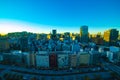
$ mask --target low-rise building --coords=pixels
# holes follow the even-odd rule
[[[117,53],[117,62],[120,63],[120,51],[118,52]]]
[[[31,66],[35,67],[36,65],[36,53],[32,52],[30,54],[30,66]]]
[[[118,52],[115,52],[107,51],[107,57],[111,63],[112,61],[113,63],[117,61],[117,56],[118,58],[117,53]]]
[[[3,53],[3,60],[5,63],[6,64],[12,64],[21,66],[22,62],[23,64],[22,58],[22,54],[20,53],[13,54],[11,53]]]
[[[26,52],[21,53],[23,54],[22,58],[23,56],[23,64],[24,64],[29,67],[30,65],[30,53]]]
[[[78,61],[79,66],[85,65],[89,65],[90,63],[90,54],[87,52],[81,52],[78,57],[78,59],[79,63]]]
[[[90,58],[91,64],[92,65],[96,65],[100,64],[100,60],[101,54],[97,51],[90,51],[89,54],[90,52],[90,56],[91,60]]]
[[[36,54],[36,67],[39,68],[49,68],[49,55],[47,54]]]
[[[58,65],[57,62],[58,64],[57,59],[57,54],[53,52],[52,51],[49,55],[49,64],[50,68],[57,68],[58,66]]]
[[[59,56],[57,57],[58,63],[58,68],[65,68],[69,67],[69,61],[68,63],[69,58],[67,53],[62,53],[60,54],[56,54]]]
[[[70,54],[69,57],[69,66],[72,67],[77,67],[77,54]]]

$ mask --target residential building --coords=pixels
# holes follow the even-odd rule
[[[56,55],[58,55],[57,59],[58,63],[58,68],[65,68],[69,67],[69,57],[67,53],[63,53],[59,54]]]
[[[69,57],[69,66],[75,68],[73,67],[77,67],[77,54],[70,54]]]
[[[49,55],[47,54],[36,54],[36,67],[39,68],[49,68]]]
[[[100,64],[100,60],[101,54],[97,51],[90,51],[89,54],[90,52],[90,56],[91,60],[90,58],[91,64],[92,65],[99,65]]]
[[[78,66],[85,66],[83,65],[87,66],[90,65],[90,54],[87,52],[80,52],[78,55]]]

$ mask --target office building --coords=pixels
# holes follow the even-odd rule
[[[115,62],[116,62],[118,56],[116,52],[107,51],[107,57],[109,60],[109,61],[114,63]]]
[[[90,62],[91,60],[91,65],[99,65],[100,64],[100,60],[101,54],[97,51],[91,51],[89,52],[91,57]]]
[[[104,44],[108,46],[111,45],[116,45],[116,42],[118,38],[119,31],[115,29],[111,29],[104,32]]]
[[[54,28],[52,31],[52,35],[56,35],[57,33],[57,32]]]
[[[81,26],[80,31],[81,42],[83,42],[87,43],[88,41],[88,26]]]
[[[77,65],[80,66],[88,66],[90,63],[90,54],[87,52],[80,52],[77,57],[78,57],[77,61]]]
[[[36,54],[36,67],[39,68],[49,68],[49,55],[47,54]]]
[[[58,39],[57,38],[57,31],[54,29],[53,28],[51,38],[54,40]]]

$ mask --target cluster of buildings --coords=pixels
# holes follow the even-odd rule
[[[80,34],[67,32],[59,34],[56,29],[52,30],[52,33],[48,34],[39,34],[24,32],[9,33],[4,37],[0,37],[0,53],[1,51],[0,57],[0,61],[7,64],[13,64],[27,66],[31,66],[39,68],[60,68],[77,67],[84,66],[97,65],[101,63],[100,58],[101,56],[105,56],[112,62],[120,62],[120,46],[118,38],[119,32],[117,29],[111,29],[107,31],[104,32],[104,35],[101,35],[100,33],[95,36],[91,36],[88,31],[88,26],[82,26],[80,29]]]
[[[116,45],[117,39],[118,41],[119,31],[115,29],[111,29],[104,32],[104,39],[105,43],[104,41],[105,45],[109,45],[107,46],[112,45]]]
[[[33,67],[40,68],[48,68],[46,69],[53,68],[69,68],[71,67],[76,68],[81,66],[85,66],[96,65],[100,63],[100,58],[101,54],[98,52],[93,51],[87,52],[83,52],[83,51],[78,53],[78,54],[73,53],[69,51],[60,51],[52,52],[42,51],[34,53],[25,52],[17,51],[13,51],[10,53],[4,53],[0,55],[0,62],[6,64],[16,65],[21,66]]]
[[[119,63],[120,61],[120,48],[112,46],[108,48],[110,49],[108,51],[107,48],[102,46],[103,47],[99,47],[98,50],[95,50],[95,48],[90,48],[88,51],[88,47],[85,49],[84,50],[80,48],[79,50],[80,51],[76,53],[72,51],[46,51],[30,52],[23,52],[18,50],[16,51],[12,51],[9,53],[1,53],[0,56],[0,62],[3,64],[8,64],[20,66],[32,67],[40,69],[50,69],[57,68],[61,69],[68,68],[73,68],[86,67],[100,65],[102,61],[101,62],[101,57],[104,56],[106,56],[109,60],[111,62],[115,63]]]
[[[118,47],[111,46],[109,49],[109,51],[107,51],[106,55],[109,61],[114,63],[118,63],[119,62],[120,64],[120,48]]]

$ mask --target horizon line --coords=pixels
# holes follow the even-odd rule
[[[80,33],[80,27],[84,25],[78,26],[70,26],[72,27],[68,26],[56,26],[46,25],[40,24],[29,22],[16,20],[4,19],[0,19],[0,26],[5,26],[0,29],[0,34],[5,34],[13,32],[20,32],[25,31],[33,33],[48,33],[52,32],[53,29],[56,29],[57,31],[57,33],[63,33],[67,32],[74,33]],[[91,26],[87,25],[88,27],[88,32],[91,34],[97,34],[99,32],[104,33],[104,31],[111,29],[118,29],[116,30],[120,31],[119,28],[115,27],[103,27],[105,28],[97,27],[98,28]],[[92,28],[89,28],[90,27]]]

